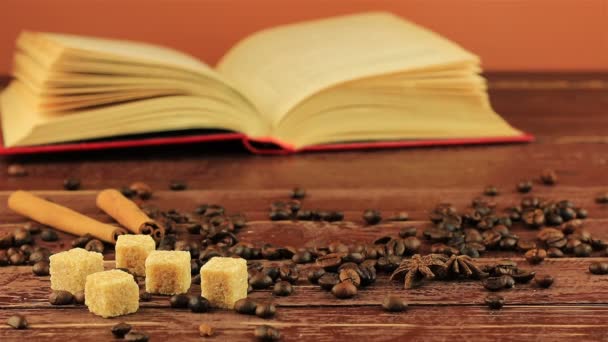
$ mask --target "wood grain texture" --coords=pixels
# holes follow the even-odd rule
[[[537,136],[537,142],[526,145],[426,148],[393,151],[318,153],[284,157],[251,156],[238,145],[223,144],[152,148],[134,150],[10,158],[0,160],[0,174],[13,162],[23,163],[30,175],[22,178],[0,177],[0,203],[5,203],[10,190],[27,189],[105,222],[113,221],[95,206],[94,196],[99,189],[126,185],[134,181],[145,181],[156,190],[149,203],[164,209],[192,210],[200,203],[221,203],[230,212],[244,212],[251,222],[238,235],[241,241],[297,246],[324,246],[330,242],[369,243],[385,234],[395,236],[403,226],[417,226],[419,235],[429,224],[427,217],[430,209],[439,202],[449,202],[463,210],[489,183],[497,186],[502,193],[494,199],[500,209],[519,202],[522,196],[513,189],[520,179],[535,179],[533,195],[555,200],[570,199],[590,212],[585,227],[595,236],[608,240],[608,206],[594,203],[594,196],[608,189],[608,118],[606,114],[608,103],[608,74],[489,74],[493,105],[510,123]],[[264,320],[221,310],[200,314],[168,309],[168,298],[157,295],[134,315],[109,320],[91,315],[84,306],[53,307],[48,304],[49,277],[34,277],[30,267],[0,267],[0,323],[15,312],[26,315],[32,328],[21,332],[0,324],[0,341],[16,341],[25,339],[57,341],[76,339],[111,340],[110,326],[124,320],[150,335],[152,340],[200,340],[196,327],[203,321],[218,328],[217,341],[252,341],[254,327],[265,322],[280,327],[284,341],[393,340],[406,338],[413,341],[478,340],[524,340],[605,341],[608,309],[608,276],[591,275],[587,269],[590,262],[607,259],[597,252],[592,258],[549,259],[537,266],[528,265],[517,252],[491,251],[478,261],[484,265],[508,256],[518,261],[521,267],[552,275],[557,279],[551,289],[540,289],[529,283],[501,293],[508,303],[504,309],[493,313],[481,305],[487,293],[477,281],[423,283],[421,287],[407,291],[381,274],[374,286],[361,290],[353,300],[339,300],[302,279],[291,297],[274,298],[269,290],[254,291],[252,298],[274,301],[279,307],[276,319]],[[309,194],[302,206],[309,209],[334,209],[345,211],[345,223],[267,221],[269,203],[287,198],[290,189],[297,184],[306,188]],[[411,222],[389,223],[368,227],[363,222],[360,215],[365,208],[376,208],[388,215],[395,211],[408,211]],[[387,314],[378,306],[386,293],[401,295],[412,307],[403,314]],[[4,204],[0,205],[0,232],[10,231],[22,225],[25,219],[9,211]],[[545,167],[557,170],[560,184],[552,188],[537,184],[538,175]],[[58,251],[68,248],[73,237],[61,233],[59,242],[42,242],[36,236],[36,244]],[[81,178],[84,190],[73,192],[62,191],[62,181],[69,176]],[[190,191],[168,192],[168,182],[173,179],[186,180]],[[537,231],[517,225],[511,230],[523,239],[534,239]],[[106,267],[113,267],[113,251],[106,252]],[[182,234],[179,238],[198,239],[197,235]],[[199,293],[199,286],[192,286],[191,293]]]

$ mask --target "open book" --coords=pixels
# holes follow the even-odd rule
[[[0,108],[5,152],[59,150],[61,146],[108,147],[135,144],[121,142],[121,137],[147,133],[207,129],[212,131],[198,140],[241,138],[252,148],[252,142],[273,143],[288,151],[357,147],[513,141],[529,141],[531,137],[512,127],[491,109],[486,90],[486,81],[481,77],[478,57],[435,33],[388,13],[373,12],[299,23],[264,30],[247,37],[230,50],[214,68],[188,55],[166,48],[143,43],[41,32],[24,32],[19,36],[14,61],[14,79],[2,94]],[[172,139],[143,138],[155,142],[198,141],[186,135],[179,135]],[[118,140],[94,140],[113,137]]]

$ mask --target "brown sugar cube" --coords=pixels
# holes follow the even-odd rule
[[[116,268],[126,268],[132,273],[138,276],[145,276],[145,261],[150,252],[154,251],[156,247],[154,239],[148,235],[119,235],[115,247]]]
[[[100,253],[87,251],[81,248],[75,248],[67,251],[61,252],[50,256],[50,271],[51,289],[56,290],[62,290],[74,293],[84,290],[87,276],[94,273],[104,271],[103,260],[103,255]]]
[[[91,274],[87,276],[85,288],[85,303],[91,312],[105,318],[129,314],[137,311],[139,307],[139,287],[131,274],[120,270],[110,270]]]
[[[248,279],[248,274],[246,260],[241,258],[219,257],[214,257],[205,264],[200,270],[201,278],[201,296],[205,297],[214,307],[233,309],[236,301],[247,297]]]
[[[187,292],[191,284],[191,276],[190,253],[186,251],[151,251],[145,262],[145,273],[146,277],[145,282],[147,292],[166,295],[173,295]]]

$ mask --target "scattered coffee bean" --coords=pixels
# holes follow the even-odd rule
[[[244,314],[252,315],[256,313],[257,304],[256,302],[248,298],[244,298],[235,302],[234,309],[237,313]]]
[[[148,199],[152,196],[152,188],[148,185],[146,183],[140,182],[133,182],[129,187],[135,194],[138,197],[143,200],[147,200]]]
[[[507,279],[502,276],[497,276],[499,277],[490,277],[486,279],[483,281],[483,285],[487,290],[494,291],[498,291],[503,289],[507,287]]]
[[[576,257],[589,257],[591,254],[593,250],[591,246],[589,244],[585,243],[581,243],[574,247],[573,251]]]
[[[386,295],[383,300],[382,307],[385,311],[394,312],[400,312],[404,311],[407,307],[407,304],[400,298],[396,296],[390,295]]]
[[[320,277],[324,275],[322,274],[325,274],[325,270],[322,268],[312,268],[308,273],[307,278],[309,282],[313,284],[317,284]]]
[[[560,258],[564,256],[564,254],[562,250],[558,248],[554,247],[552,247],[547,249],[547,256],[551,258]]]
[[[306,191],[303,189],[299,187],[297,187],[293,189],[291,194],[291,198],[296,199],[303,199],[306,195]]]
[[[276,211],[271,211],[269,215],[270,220],[275,221],[288,220],[291,216],[291,212],[286,210],[274,210]]]
[[[22,315],[17,314],[17,315],[10,316],[7,320],[7,324],[13,328],[16,329],[25,329],[28,327],[28,323],[25,317]]]
[[[70,292],[61,290],[54,290],[49,297],[49,300],[50,304],[55,305],[68,305],[72,303],[74,299],[74,297]]]
[[[589,270],[592,274],[601,275],[608,274],[608,263],[604,262],[594,262],[589,265]]]
[[[340,270],[339,274],[339,278],[340,282],[348,282],[352,283],[355,287],[359,287],[361,283],[361,279],[358,272],[360,271],[358,267],[354,265],[354,268],[344,268]]]
[[[128,187],[121,187],[119,190],[122,195],[127,198],[132,198],[137,195],[136,194],[134,190]]]
[[[208,311],[210,304],[208,300],[201,296],[195,295],[190,297],[188,303],[188,307],[191,311],[196,313],[200,313]]]
[[[255,328],[254,333],[255,338],[259,340],[260,341],[268,342],[279,341],[281,337],[280,331],[271,326],[267,325],[262,325]]]
[[[537,276],[535,279],[536,284],[540,287],[543,288],[548,288],[553,284],[554,280],[554,279],[552,276],[548,275],[544,275],[540,276]]]
[[[274,316],[276,312],[276,308],[274,304],[268,303],[264,303],[266,304],[258,304],[255,311],[255,315],[261,318],[269,318]]]
[[[6,251],[7,250],[0,250],[0,267],[8,266],[10,262],[9,261],[9,257]]]
[[[608,204],[608,192],[606,192],[599,195],[595,198],[596,203],[601,204]]]
[[[13,246],[14,242],[14,236],[12,233],[4,232],[0,232],[0,249],[5,249]]]
[[[497,188],[494,186],[487,186],[484,190],[484,195],[489,196],[497,196],[499,192]]]
[[[546,258],[547,254],[546,250],[537,248],[536,248],[529,250],[525,253],[525,257],[527,261],[531,264],[538,264],[540,263]]]
[[[333,295],[337,298],[342,299],[346,299],[354,297],[357,293],[357,289],[355,285],[349,281],[345,281],[337,284],[332,287],[331,291]]]
[[[339,279],[338,274],[329,272],[325,272],[318,280],[318,283],[321,287],[322,288],[326,290],[330,290],[336,285],[340,282]]]
[[[86,243],[86,244],[84,248],[88,251],[103,253],[105,248],[104,249],[104,245],[102,241],[95,239],[93,239]]]
[[[169,189],[173,191],[182,191],[187,189],[187,185],[185,182],[177,180],[173,180],[175,181],[171,181],[169,185]]]
[[[249,280],[249,284],[255,289],[265,289],[272,285],[273,281],[271,277],[263,272],[257,272],[253,274]]]
[[[211,326],[207,324],[203,323],[199,325],[199,335],[202,337],[210,337],[214,335],[215,333],[215,329]]]
[[[177,294],[170,297],[170,306],[173,308],[186,308],[188,307],[190,298],[187,294]]]
[[[313,260],[312,256],[310,252],[306,250],[302,251],[299,251],[293,255],[292,260],[295,263],[300,264],[309,263]]]
[[[85,303],[85,294],[83,290],[74,293],[74,302],[75,304],[84,305]]]
[[[147,342],[150,338],[145,334],[141,332],[135,331],[131,331],[124,336],[124,340],[126,341],[137,342]]]
[[[365,210],[363,214],[363,218],[366,223],[370,225],[373,225],[379,223],[382,219],[380,211],[369,209]]]
[[[132,326],[124,322],[122,322],[117,324],[112,327],[111,331],[114,336],[118,338],[123,338],[126,334],[130,332],[132,328]]]
[[[16,164],[10,164],[7,169],[7,172],[8,176],[13,177],[22,177],[27,175],[28,173],[26,169],[23,165],[15,163]]]
[[[295,284],[298,281],[299,277],[299,272],[297,266],[294,264],[284,264],[279,267],[279,278],[282,280],[290,282],[291,284]]]
[[[152,294],[146,291],[142,291],[139,296],[140,300],[140,301],[144,302],[148,302],[152,300]]]
[[[71,244],[73,248],[84,248],[88,242],[92,240],[94,237],[88,233],[84,235],[77,238],[73,240]]]
[[[63,185],[64,189],[70,191],[78,190],[80,188],[81,184],[80,180],[75,178],[69,178],[65,180],[64,179]]]
[[[49,262],[45,261],[37,261],[32,267],[32,271],[35,275],[40,276],[48,276],[49,274]]]
[[[15,254],[10,255],[9,260],[10,264],[16,266],[23,265],[26,263],[26,259],[24,255],[22,253],[18,252],[14,253]]]
[[[552,185],[556,184],[558,179],[557,175],[555,171],[550,169],[545,169],[541,174],[540,178],[543,184],[548,185]]]
[[[532,181],[524,180],[517,184],[517,191],[521,193],[527,193],[531,191],[533,187]]]
[[[273,294],[277,295],[278,296],[288,296],[292,294],[293,290],[293,286],[289,282],[285,281],[279,281],[274,285]]]
[[[400,230],[399,235],[399,237],[403,238],[412,237],[416,237],[417,233],[417,228],[412,226],[410,227],[406,227]]]
[[[44,241],[49,241],[47,242],[57,241],[58,239],[58,235],[54,230],[50,229],[44,229],[41,231],[40,238]]]
[[[32,240],[31,233],[27,230],[23,228],[18,228],[13,231],[12,237],[13,235],[13,242],[14,246],[18,247],[25,244],[30,244]]]
[[[497,310],[502,308],[505,302],[504,298],[503,297],[498,295],[490,294],[484,299],[485,302],[488,307],[493,310]]]
[[[47,227],[35,222],[28,222],[22,227],[26,230],[29,231],[31,235],[35,235],[40,233],[42,229],[42,228]]]

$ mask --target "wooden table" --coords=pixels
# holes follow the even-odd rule
[[[193,210],[198,203],[221,203],[231,212],[244,212],[251,222],[239,235],[242,241],[263,242],[299,246],[320,246],[332,241],[367,242],[384,235],[396,235],[400,227],[394,223],[364,228],[360,216],[365,208],[377,208],[387,213],[397,210],[409,211],[414,226],[425,228],[429,209],[442,200],[463,208],[489,184],[495,184],[502,192],[496,199],[500,208],[515,203],[521,198],[513,189],[518,180],[534,178],[545,168],[557,170],[560,183],[552,188],[536,184],[532,194],[551,199],[570,199],[589,210],[586,228],[598,237],[607,238],[608,207],[594,203],[594,195],[608,188],[608,74],[523,74],[490,74],[492,103],[510,123],[537,136],[537,141],[531,144],[307,154],[283,157],[254,156],[243,151],[238,144],[156,148],[92,153],[84,156],[72,154],[10,158],[0,161],[0,171],[13,162],[24,163],[30,176],[20,178],[0,177],[0,201],[4,204],[10,191],[17,189],[35,190],[56,201],[105,221],[111,221],[94,206],[94,195],[99,189],[126,185],[134,181],[144,181],[157,190],[149,202],[165,209]],[[409,341],[478,340],[606,340],[608,318],[608,276],[591,275],[587,270],[589,263],[600,257],[550,259],[537,266],[528,266],[519,253],[489,252],[479,262],[487,263],[509,255],[526,268],[553,275],[557,280],[551,289],[542,290],[532,285],[520,285],[502,293],[508,305],[500,311],[490,311],[482,304],[486,293],[479,282],[431,282],[412,290],[403,290],[401,285],[381,275],[374,286],[361,290],[353,300],[340,300],[303,280],[298,283],[292,296],[273,299],[278,306],[277,318],[268,320],[221,310],[200,314],[168,309],[168,298],[158,298],[142,304],[138,314],[112,319],[105,319],[92,315],[82,306],[53,307],[48,303],[49,277],[35,277],[28,266],[0,268],[0,322],[17,313],[25,314],[31,325],[30,329],[19,331],[0,325],[0,340],[111,340],[110,326],[124,320],[150,335],[152,341],[173,340],[199,340],[197,327],[203,321],[217,328],[216,340],[252,340],[254,327],[267,323],[280,328],[284,341],[393,340],[402,337]],[[309,195],[303,202],[304,207],[344,210],[347,222],[338,224],[316,223],[272,222],[267,220],[269,202],[287,197],[291,188],[297,185],[304,187]],[[407,312],[395,314],[383,312],[379,304],[386,293],[400,294],[411,305]],[[1,230],[10,231],[24,223],[24,219],[12,213],[3,204],[0,208]],[[67,192],[62,190],[62,181],[70,176],[82,179],[83,191]],[[45,243],[36,238],[36,243],[58,251],[68,247],[72,238],[62,233],[59,243]],[[167,191],[171,179],[185,180],[189,187],[187,191],[177,192]],[[534,238],[536,232],[518,226],[513,230],[522,237]],[[253,298],[271,299],[270,290],[252,293]],[[113,265],[111,252],[106,255],[108,268]]]

